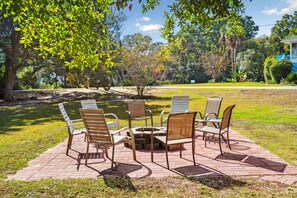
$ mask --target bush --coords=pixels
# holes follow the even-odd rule
[[[297,84],[297,72],[292,72],[287,76],[286,80],[291,83]]]
[[[264,78],[266,83],[271,83],[272,81],[272,79],[270,73],[270,68],[276,64],[277,62],[277,58],[274,56],[269,56],[271,57],[267,57],[264,62]]]
[[[270,72],[271,78],[274,83],[280,83],[280,82],[282,78],[286,78],[288,75],[292,70],[292,62],[288,60],[284,59],[279,61],[276,64],[271,66],[270,68]]]

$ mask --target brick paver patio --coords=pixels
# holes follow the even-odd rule
[[[138,178],[149,177],[160,177],[181,175],[186,176],[209,176],[214,175],[237,176],[258,176],[265,180],[276,181],[288,184],[293,184],[297,185],[297,167],[291,165],[282,159],[264,149],[245,137],[232,130],[230,134],[232,151],[228,149],[227,145],[223,144],[224,156],[220,155],[219,144],[213,141],[207,143],[207,148],[204,147],[204,142],[199,135],[196,140],[196,150],[195,152],[196,166],[193,164],[191,152],[191,144],[186,144],[183,153],[183,158],[179,158],[179,151],[170,151],[169,156],[170,171],[166,167],[166,161],[165,150],[155,150],[154,155],[154,162],[151,162],[150,150],[136,150],[137,161],[133,161],[132,151],[121,144],[116,146],[115,155],[115,160],[117,163],[116,170],[110,170],[111,163],[110,159],[104,156],[102,150],[97,153],[95,147],[91,147],[90,151],[91,155],[87,166],[84,165],[86,145],[84,141],[83,135],[74,137],[73,144],[68,157],[65,153],[67,140],[48,150],[36,158],[30,161],[28,166],[13,175],[9,175],[7,179],[10,180],[14,179],[19,180],[36,180],[44,178],[93,178],[106,175],[125,175]],[[109,149],[109,156],[111,156],[111,149]]]

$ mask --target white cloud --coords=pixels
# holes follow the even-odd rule
[[[158,32],[162,27],[162,25],[158,24],[150,24],[148,25],[143,25],[139,26],[139,29],[144,32]]]
[[[138,27],[142,25],[140,23],[136,23],[135,26]]]
[[[151,20],[151,18],[147,17],[143,17],[139,19],[136,20],[139,21],[147,22]]]
[[[282,9],[274,8],[273,9],[265,8],[266,9],[262,11],[262,12],[267,15],[274,15],[274,14],[278,15],[282,15],[287,14],[296,10],[297,10],[297,1],[295,0],[288,0],[285,2],[287,5],[287,7]]]

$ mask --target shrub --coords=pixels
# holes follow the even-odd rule
[[[276,64],[277,62],[277,58],[274,56],[269,56],[271,57],[267,57],[264,62],[264,78],[266,83],[271,83],[272,81],[272,79],[270,73],[270,68]]]
[[[291,83],[297,84],[297,72],[292,72],[287,76],[286,80]]]
[[[271,66],[270,69],[270,74],[273,82],[276,83],[280,83],[280,82],[282,78],[286,78],[288,75],[292,70],[292,62],[288,60],[284,59],[279,61],[276,64]]]

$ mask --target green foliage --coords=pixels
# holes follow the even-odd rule
[[[270,69],[270,74],[273,82],[276,83],[280,83],[281,80],[286,78],[288,74],[292,71],[292,62],[285,59],[281,60],[279,60],[276,64],[271,66]]]
[[[297,84],[297,72],[293,72],[289,73],[289,74],[286,79],[288,82],[292,83]]]
[[[263,69],[264,55],[255,49],[248,49],[238,54],[237,58],[238,68],[240,73],[244,73],[246,76],[246,80],[255,81],[263,81]]]
[[[296,29],[297,31],[297,11],[295,11],[292,15],[288,14],[283,15],[281,20],[277,21],[275,25],[273,27],[271,32],[273,36],[276,36],[282,39],[292,36],[296,35],[297,34]]]
[[[266,83],[272,83],[272,79],[270,70],[271,70],[270,68],[274,66],[277,62],[277,60],[276,56],[270,56],[266,58],[264,62],[264,78]]]
[[[133,85],[137,87],[137,93],[139,97],[143,96],[146,86],[156,85],[158,81],[163,79],[163,77],[165,66],[164,64],[168,61],[169,58],[164,45],[161,43],[153,43],[151,38],[149,36],[145,36],[139,33],[131,35],[126,35],[122,40],[121,62],[116,65],[119,70],[123,70],[121,78],[122,77],[121,81],[126,84],[128,83]]]
[[[246,40],[254,38],[259,30],[259,26],[255,25],[255,22],[253,21],[251,16],[244,16],[240,18],[240,21],[243,27],[244,27],[245,37]]]

